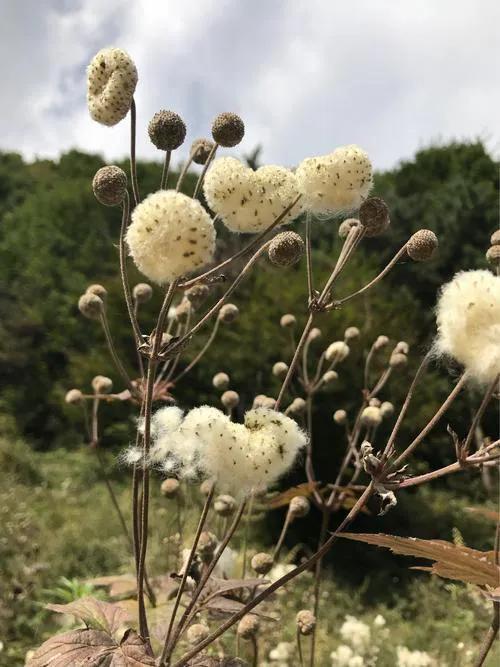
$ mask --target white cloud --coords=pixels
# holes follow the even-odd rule
[[[3,90],[1,149],[21,150],[26,156],[54,156],[74,146],[115,158],[127,153],[128,129],[126,121],[111,130],[91,122],[85,107],[85,66],[97,49],[110,43],[127,49],[136,61],[140,77],[137,98],[140,127],[138,141],[139,154],[150,157],[157,154],[147,141],[146,123],[158,108],[172,108],[185,117],[191,138],[208,133],[212,117],[221,110],[239,111],[246,123],[247,133],[242,151],[249,151],[260,141],[266,161],[294,164],[304,156],[326,152],[343,143],[358,143],[368,150],[378,168],[389,166],[434,139],[490,137],[493,147],[498,140],[496,120],[500,91],[496,83],[496,67],[499,56],[496,36],[500,7],[495,0],[422,0],[418,3],[383,0],[353,0],[350,4],[327,0],[165,0],[51,1],[23,0],[14,3],[0,0],[4,4],[0,54],[8,65]]]

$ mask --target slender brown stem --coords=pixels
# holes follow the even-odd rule
[[[130,320],[134,334],[135,342],[136,346],[142,343],[143,339],[137,317],[129,282],[126,261],[125,235],[129,223],[130,213],[130,204],[128,192],[127,192],[123,203],[121,229],[119,240],[119,250],[120,272],[122,286]],[[142,367],[142,359],[138,351],[140,362],[140,367]]]
[[[242,573],[241,578],[244,579],[246,574],[247,558],[248,537],[250,522],[253,510],[255,496],[252,490],[250,497],[248,507],[245,519],[245,526],[243,539],[242,558]]]
[[[304,667],[304,661],[302,648],[301,639],[301,634],[299,629],[297,626],[296,635],[296,640],[300,663],[300,667]]]
[[[130,113],[130,163],[131,179],[134,201],[135,206],[138,205],[140,198],[137,178],[136,159],[136,106],[135,99],[132,98]]]
[[[132,395],[136,395],[136,390],[132,384],[130,379],[122,363],[117,354],[107,319],[105,311],[101,312],[100,320],[111,356],[118,372],[122,378],[125,384],[130,391]]]
[[[217,318],[209,338],[208,339],[203,347],[200,351],[188,365],[174,378],[172,380],[173,383],[177,383],[180,379],[190,372],[194,366],[198,364],[198,363],[209,349],[216,337],[220,323],[220,320]]]
[[[465,441],[463,445],[463,452],[468,453],[476,430],[493,395],[499,383],[500,376],[497,376],[489,386],[473,419]]]
[[[215,142],[210,152],[199,176],[194,190],[192,198],[196,199],[201,189],[202,184],[207,171],[214,158],[216,153],[219,145]]]
[[[162,174],[160,188],[162,190],[166,189],[167,182],[171,157],[171,150],[167,150],[165,153]]]
[[[493,618],[490,626],[483,640],[479,655],[474,663],[474,667],[482,667],[498,634],[500,626],[500,603],[494,601],[493,606]]]
[[[461,471],[467,466],[480,465],[500,458],[500,454],[487,456],[479,456],[476,454],[469,457],[463,462],[457,462],[436,470],[414,477],[410,478],[399,483],[398,489],[419,485],[449,474]]]
[[[278,557],[282,547],[289,526],[291,522],[291,515],[289,510],[287,512],[282,528],[281,532],[273,553],[273,561],[276,561]]]
[[[275,406],[275,410],[279,410],[280,406],[293,375],[304,346],[305,345],[310,331],[313,325],[314,319],[314,314],[310,313],[300,339],[296,348],[291,362],[277,398]]]
[[[311,303],[313,298],[313,283],[312,260],[311,230],[312,225],[311,222],[311,215],[309,211],[306,216],[306,261],[307,279],[308,287],[309,303]]]
[[[254,634],[251,638],[251,641],[253,650],[253,654],[252,667],[258,667],[258,640],[257,638]]]
[[[180,189],[188,170],[192,163],[194,154],[190,152],[188,159],[184,164],[180,173],[177,181],[175,189],[177,193]]]

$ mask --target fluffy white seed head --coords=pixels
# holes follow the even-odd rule
[[[108,126],[113,126],[123,119],[127,114],[130,108],[138,79],[137,70],[133,61],[125,51],[117,48],[104,48],[94,56],[87,69],[87,101],[90,115],[95,121]]]
[[[372,186],[372,166],[367,154],[356,145],[349,145],[338,149],[327,155],[306,159],[297,167],[296,176],[299,190],[303,195],[305,207],[314,212],[321,213],[347,211],[357,208],[367,196]]]
[[[481,383],[491,382],[500,372],[500,278],[485,270],[459,272],[452,280],[443,287],[437,305],[437,320],[438,334],[435,346],[439,352],[451,356],[462,364],[474,379]]]
[[[299,196],[295,175],[289,170],[283,167],[271,165],[261,167],[254,171],[235,158],[224,157],[216,159],[208,171],[204,181],[204,191],[207,202],[211,209],[220,216],[227,227],[232,231],[254,233],[263,231]],[[281,224],[290,223],[301,211],[300,202],[286,215]]]
[[[215,231],[211,218],[198,201],[192,199],[181,193],[162,190],[150,195],[136,207],[132,214],[132,222],[128,229],[126,238],[130,253],[139,270],[150,279],[160,284],[167,283],[212,261],[215,243]]]
[[[343,361],[350,353],[350,349],[348,345],[343,341],[335,341],[329,345],[325,353],[326,360],[330,362],[334,361],[339,362]]]

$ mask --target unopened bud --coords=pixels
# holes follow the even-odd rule
[[[104,311],[104,302],[100,297],[93,293],[87,292],[80,297],[78,303],[78,307],[81,313],[87,318],[96,320],[99,319]]]
[[[361,421],[365,426],[369,427],[373,427],[377,426],[381,423],[382,419],[381,411],[379,407],[372,406],[368,406],[362,411],[361,416]]]
[[[280,326],[283,328],[287,328],[295,326],[296,322],[296,317],[292,314],[286,314],[281,317],[280,322]]]
[[[274,364],[272,368],[272,373],[275,377],[280,378],[284,378],[286,375],[288,371],[288,366],[285,362],[279,361]]]
[[[342,239],[346,238],[353,227],[357,227],[361,225],[360,221],[357,219],[351,218],[343,221],[340,225],[338,231],[338,236]]]
[[[352,326],[345,329],[344,336],[345,341],[348,341],[353,340],[359,338],[360,334],[360,330],[356,327]]]
[[[350,353],[350,349],[348,345],[343,341],[335,341],[329,345],[325,352],[325,356],[326,360],[330,362],[335,361],[340,362],[344,360]]]
[[[257,616],[253,614],[246,614],[240,621],[237,627],[237,632],[238,636],[245,640],[249,640],[255,637],[259,631],[260,625],[259,620]]]
[[[108,377],[100,375],[96,375],[92,380],[91,385],[93,389],[96,394],[101,394],[110,393],[112,390],[113,384],[112,380]]]
[[[381,336],[378,336],[373,345],[374,350],[379,350],[387,346],[389,342],[389,338],[388,337],[384,335],[379,335]]]
[[[486,251],[486,258],[489,263],[495,266],[500,264],[500,245],[493,245]]]
[[[218,115],[214,120],[212,127],[212,135],[215,142],[224,147],[233,147],[241,142],[244,135],[245,129],[243,121],[237,114],[230,112],[225,112]]]
[[[383,418],[385,418],[391,416],[394,412],[394,406],[391,402],[387,401],[385,401],[381,404],[380,408],[381,414]]]
[[[66,393],[65,398],[65,402],[69,404],[77,404],[81,402],[83,398],[83,393],[78,389],[71,389]]]
[[[230,379],[227,374],[223,372],[218,372],[220,373],[215,374],[212,379],[212,383],[215,388],[219,390],[226,390],[229,385]]]
[[[389,362],[390,367],[394,368],[398,368],[406,365],[408,360],[406,355],[402,353],[396,352],[392,352]]]
[[[236,508],[236,501],[232,496],[228,495],[219,495],[214,501],[214,511],[219,515],[223,517],[227,517],[232,515]]]
[[[198,553],[203,563],[208,563],[212,560],[213,556],[218,544],[217,537],[212,533],[207,531],[203,531],[200,535],[197,548]]]
[[[346,423],[347,419],[347,415],[346,411],[342,409],[339,409],[335,411],[333,415],[333,419],[337,424],[342,425]]]
[[[197,623],[190,626],[185,634],[190,645],[194,647],[203,641],[209,636],[210,632],[209,628],[205,624]]]
[[[221,397],[221,401],[224,407],[228,409],[232,409],[236,407],[239,403],[240,399],[238,393],[232,390],[228,390],[223,393]]]
[[[310,507],[310,503],[306,497],[302,496],[296,496],[291,499],[289,506],[289,512],[292,517],[296,518],[300,518],[304,517],[309,513]]]
[[[254,555],[251,560],[251,566],[253,570],[259,574],[265,575],[272,569],[274,562],[273,558],[269,553],[261,552]]]
[[[107,298],[108,293],[105,287],[99,284],[92,284],[87,287],[86,292],[89,293],[94,294],[101,298],[103,302],[105,302]]]
[[[296,618],[297,628],[300,634],[306,636],[310,635],[313,633],[316,626],[316,618],[313,613],[309,610],[302,610],[298,612]]]
[[[409,257],[415,261],[428,261],[433,255],[438,246],[438,239],[432,230],[422,229],[413,234],[406,244],[406,250]]]
[[[209,294],[209,289],[207,285],[199,284],[198,285],[194,285],[185,291],[185,296],[190,302],[195,310],[199,308],[207,298]]]
[[[409,353],[409,346],[407,342],[403,341],[399,341],[396,345],[393,352],[402,353],[406,355]]]
[[[322,379],[322,383],[324,384],[328,384],[332,382],[337,379],[338,379],[338,374],[335,370],[330,370],[323,374]]]
[[[134,286],[133,291],[133,297],[136,302],[140,304],[146,303],[152,298],[153,292],[152,288],[149,284],[143,283],[139,283]]]
[[[127,178],[125,172],[119,167],[111,165],[100,168],[96,173],[93,179],[92,186],[94,194],[99,203],[108,206],[113,206],[120,205],[123,201],[126,195],[127,189]]]
[[[369,406],[375,407],[379,407],[381,406],[381,402],[378,398],[374,397],[369,400]]]
[[[212,150],[214,145],[213,142],[208,139],[200,138],[193,141],[190,152],[192,157],[193,163],[201,165],[205,165]]]
[[[290,231],[286,231],[276,235],[271,242],[268,251],[268,255],[271,262],[277,266],[283,267],[287,267],[292,265],[299,261],[304,252],[304,243],[302,239],[297,233]]]
[[[390,225],[390,220],[388,207],[384,200],[378,197],[370,197],[361,204],[359,211],[359,219],[361,224],[365,229],[365,237],[374,237],[379,235],[385,231]]]
[[[500,245],[500,229],[499,229],[492,233],[490,240],[490,244],[493,246],[498,245]]]
[[[180,484],[178,480],[174,478],[167,478],[161,483],[160,491],[163,496],[167,498],[173,498],[177,496],[180,488]]]
[[[302,414],[305,410],[307,405],[305,400],[301,397],[297,397],[291,403],[286,410],[287,414],[297,415]]]
[[[237,306],[231,303],[223,305],[219,312],[218,316],[219,320],[225,323],[231,323],[235,321],[239,314],[239,310]]]
[[[321,330],[317,327],[313,327],[310,331],[308,335],[308,341],[312,342],[320,338],[322,334]]]
[[[191,310],[191,304],[189,300],[185,297],[183,297],[179,304],[175,307],[175,313],[176,319],[180,322],[186,322],[188,317]]]

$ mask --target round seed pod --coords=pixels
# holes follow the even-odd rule
[[[101,204],[108,206],[116,206],[122,204],[127,192],[127,178],[125,173],[120,167],[113,165],[100,168],[96,173],[93,179],[92,186],[93,191],[96,198]]]
[[[381,402],[378,398],[374,397],[369,400],[369,404],[370,406],[379,407],[381,406]]]
[[[385,418],[391,416],[394,412],[394,406],[391,402],[387,401],[382,402],[382,403],[380,407],[382,418]]]
[[[341,239],[345,239],[348,235],[350,231],[353,227],[360,226],[360,221],[354,218],[350,218],[343,221],[340,225],[338,231],[338,235]]]
[[[221,495],[214,499],[214,510],[219,516],[226,517],[231,516],[234,512],[236,508],[236,500],[232,496],[228,495]]]
[[[499,229],[492,233],[490,240],[490,244],[493,246],[496,245],[500,245],[500,229]]]
[[[408,360],[406,355],[400,352],[392,352],[389,363],[390,367],[394,368],[398,368],[406,365]]]
[[[298,630],[301,635],[307,636],[312,634],[316,626],[316,618],[313,613],[309,610],[302,610],[297,613],[296,620]]]
[[[87,318],[96,320],[99,319],[104,311],[104,302],[100,297],[93,293],[87,292],[80,297],[78,303],[78,307],[81,313]]]
[[[430,260],[438,246],[438,239],[432,230],[422,229],[412,235],[406,244],[406,251],[409,257],[415,261],[425,261]]]
[[[345,341],[348,341],[353,340],[359,338],[360,334],[360,330],[356,327],[355,326],[351,326],[345,329],[344,336]]]
[[[162,483],[160,487],[160,491],[163,496],[167,498],[173,498],[177,496],[180,489],[180,485],[179,481],[175,478],[166,478]]]
[[[186,134],[186,126],[183,120],[177,113],[167,110],[161,110],[155,113],[148,126],[148,132],[150,140],[158,149],[165,151],[171,151],[177,149],[184,141]]]
[[[399,341],[396,345],[394,349],[394,352],[402,353],[406,355],[409,353],[409,346],[407,342],[405,341]]]
[[[292,314],[286,314],[281,317],[280,322],[280,326],[283,328],[287,328],[295,326],[296,322],[296,317]]]
[[[486,251],[486,258],[489,263],[493,265],[500,265],[500,245],[493,245]]]
[[[365,229],[365,237],[374,237],[379,235],[385,231],[390,225],[390,220],[388,207],[384,200],[378,197],[369,197],[361,205],[359,211],[359,219],[361,224]]]
[[[107,298],[108,293],[105,287],[99,284],[93,284],[89,286],[88,286],[86,290],[87,294],[88,293],[94,294],[101,298],[103,302],[105,302]]]
[[[310,502],[306,497],[302,496],[296,496],[291,499],[289,506],[289,511],[290,515],[294,518],[300,518],[304,517],[309,513],[310,509]]]
[[[288,414],[297,415],[302,414],[305,410],[307,405],[305,400],[300,397],[296,397],[288,407],[286,411]]]
[[[346,359],[350,352],[349,346],[343,341],[335,341],[329,345],[325,352],[325,357],[328,362],[334,361],[341,362]]]
[[[152,298],[153,292],[152,288],[149,284],[143,283],[139,283],[134,286],[133,291],[133,297],[136,302],[140,304],[146,303]]]
[[[259,620],[257,616],[252,614],[246,614],[240,621],[237,627],[237,632],[238,636],[245,640],[249,640],[255,637],[259,631],[260,625]]]
[[[277,266],[282,267],[287,267],[292,265],[299,261],[304,252],[304,243],[302,239],[297,233],[290,231],[278,233],[272,240],[268,250],[268,255],[271,262]]]
[[[200,284],[194,285],[185,291],[184,295],[190,302],[195,310],[199,308],[204,302],[207,298],[209,294],[209,289],[207,285]]]
[[[211,491],[214,484],[214,482],[212,479],[208,479],[203,481],[200,485],[200,491],[203,496],[208,496]]]
[[[225,112],[220,114],[214,119],[212,127],[212,137],[216,143],[224,147],[233,147],[240,143],[244,135],[245,129],[243,121],[237,114],[230,112]]]
[[[209,636],[210,632],[209,628],[205,624],[197,623],[190,626],[186,632],[186,636],[188,641],[191,646],[195,646],[202,642]]]
[[[197,548],[197,552],[204,563],[209,563],[212,559],[215,551],[218,545],[217,537],[212,533],[207,531],[203,531],[200,536]]]
[[[222,394],[221,399],[221,404],[228,409],[233,409],[239,404],[240,398],[238,393],[232,390],[227,390]]]
[[[191,153],[193,162],[200,165],[205,165],[206,162],[214,146],[213,142],[207,139],[203,138],[198,139],[194,140],[191,146]]]
[[[176,319],[180,322],[186,322],[189,314],[191,310],[191,304],[189,300],[185,297],[183,297],[179,304],[175,307],[175,315]]]
[[[388,337],[384,335],[379,335],[381,336],[378,336],[373,345],[374,350],[379,350],[387,346],[389,342],[389,338]]]
[[[308,335],[308,340],[311,342],[316,340],[320,338],[322,334],[321,330],[317,327],[313,327],[310,331]]]
[[[219,320],[225,323],[232,323],[237,318],[239,314],[239,310],[236,305],[230,303],[222,306],[219,312],[218,316]]]
[[[361,421],[365,426],[372,427],[377,426],[381,423],[382,419],[381,411],[379,407],[372,406],[368,406],[362,411],[361,416]]]
[[[272,373],[275,377],[280,378],[284,378],[286,375],[288,371],[288,366],[285,362],[279,361],[274,364],[272,368]]]
[[[347,419],[347,415],[346,411],[342,409],[339,409],[335,411],[333,415],[333,419],[337,424],[342,425],[346,423]]]
[[[230,379],[227,374],[223,372],[219,372],[213,376],[212,383],[215,389],[224,390],[229,386]]]
[[[273,558],[269,553],[261,552],[254,555],[251,560],[251,566],[254,571],[259,574],[265,575],[272,569],[274,562]]]
[[[108,377],[100,375],[96,375],[92,380],[91,385],[93,389],[96,394],[101,394],[110,393],[112,390],[113,384],[112,380]]]
[[[261,407],[265,407],[270,409],[274,408],[276,403],[276,399],[267,396],[262,394],[255,396],[253,403],[252,408],[253,409]]]
[[[65,398],[65,402],[69,404],[76,404],[80,403],[83,399],[83,393],[78,389],[71,389],[66,393]]]
[[[322,379],[323,384],[329,384],[335,380],[338,379],[338,374],[335,370],[330,370],[323,374]]]

